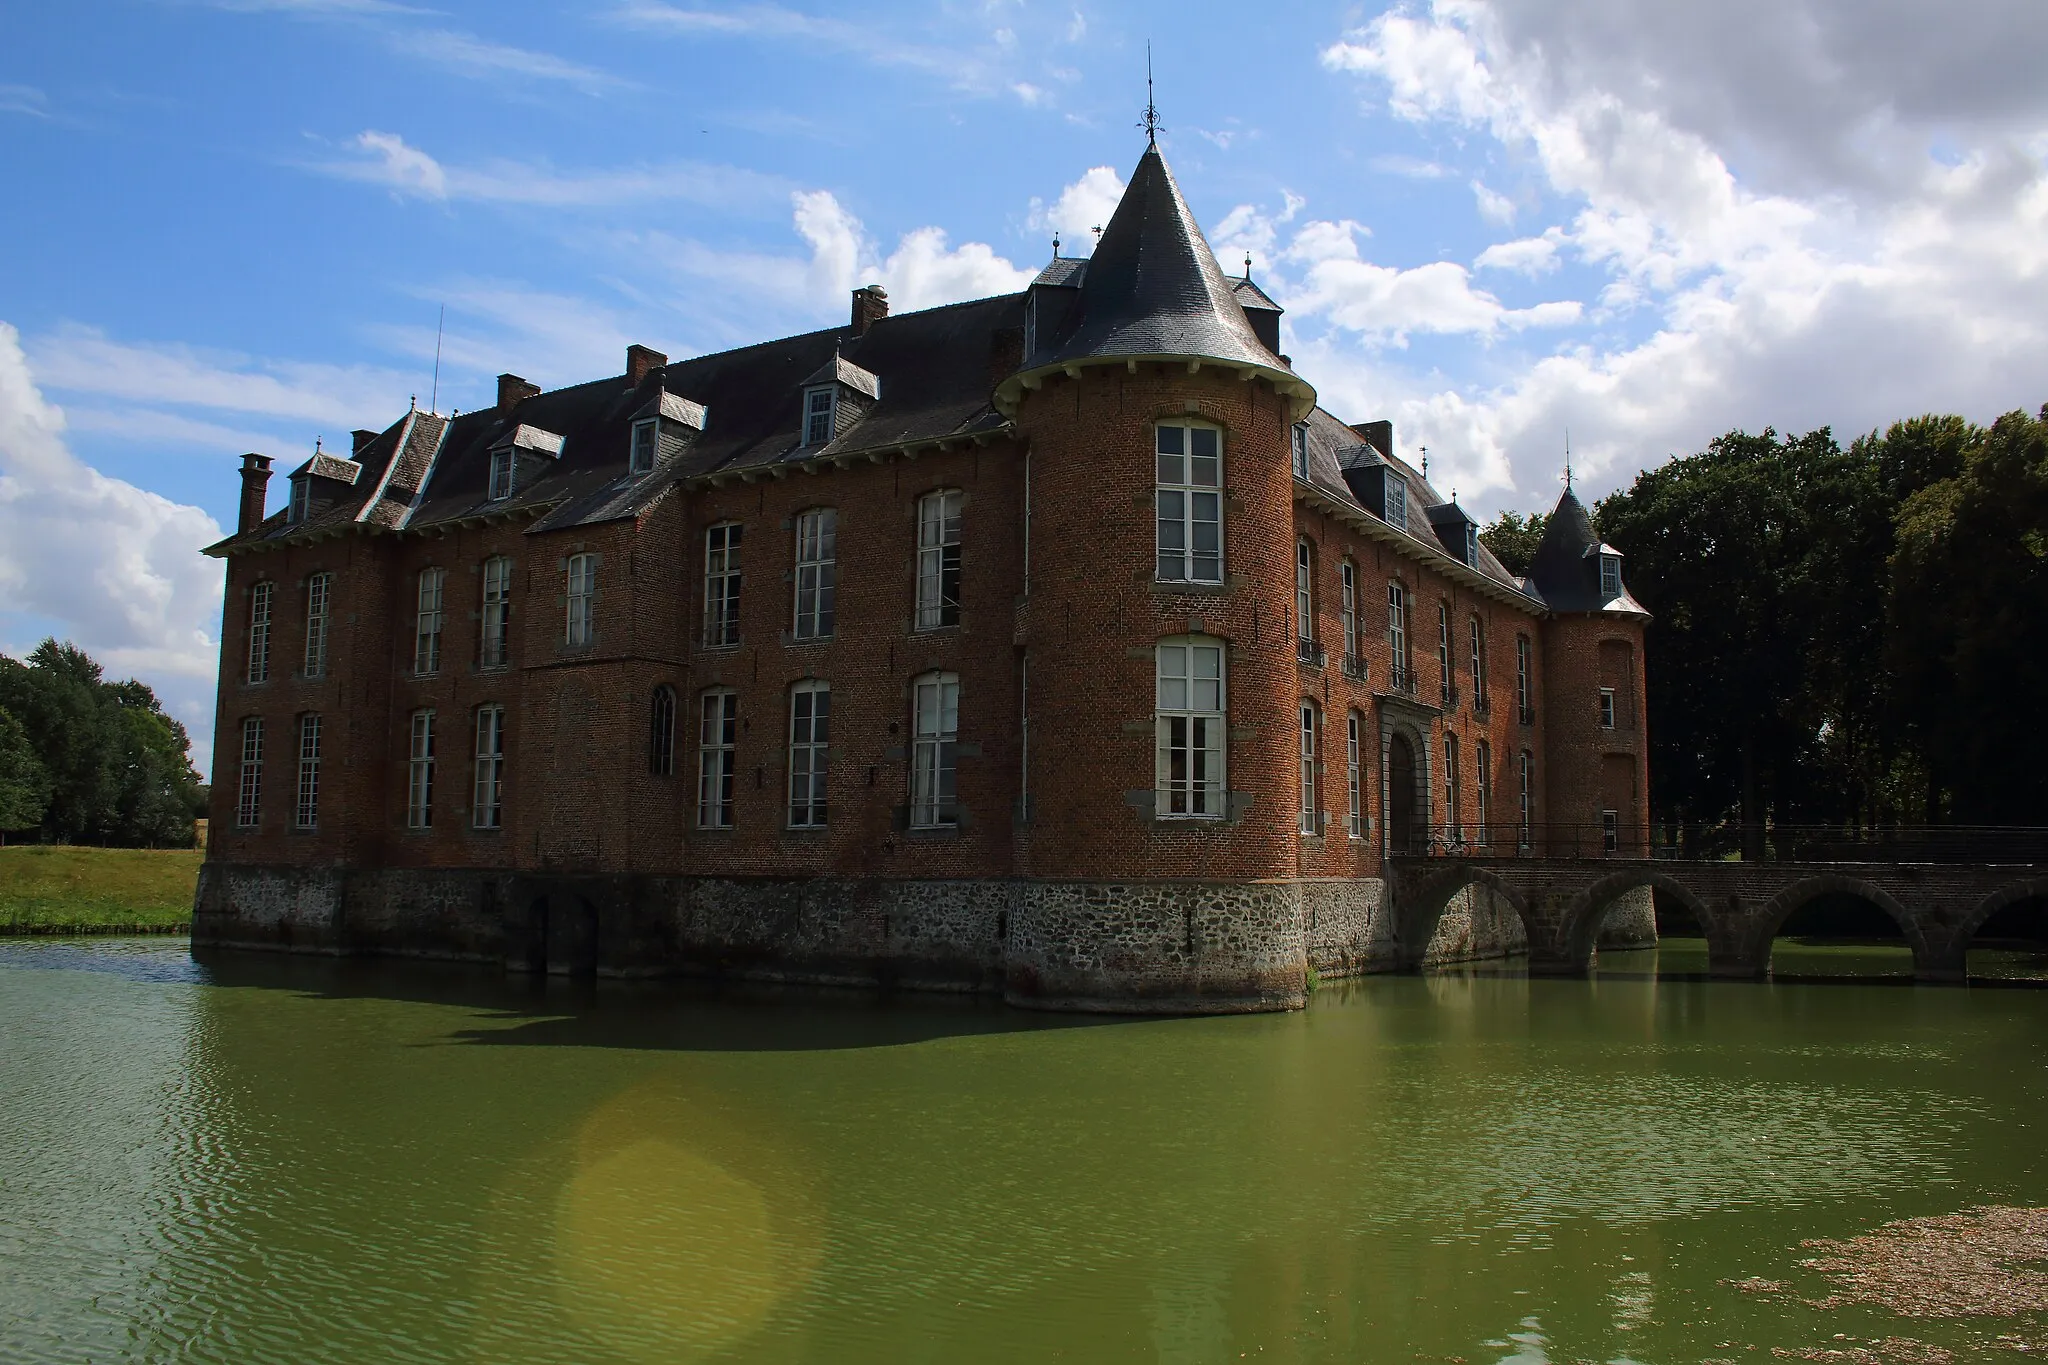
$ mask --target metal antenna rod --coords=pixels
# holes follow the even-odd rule
[[[1147,132],[1149,146],[1156,146],[1156,134],[1160,127],[1154,96],[1151,50],[1151,46],[1148,40],[1147,49],[1147,87],[1148,101],[1145,108],[1143,120],[1139,126]]]
[[[442,342],[445,323],[445,303],[440,308],[437,323],[437,338],[432,390],[430,397],[430,412],[437,412],[438,382],[438,372],[441,360]]]

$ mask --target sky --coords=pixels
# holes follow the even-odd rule
[[[446,412],[490,403],[501,370],[553,387],[619,372],[632,341],[680,357],[843,322],[852,287],[881,282],[898,311],[1019,289],[1052,253],[1084,254],[1140,154],[1148,42],[1167,158],[1226,269],[1253,274],[1286,308],[1282,349],[1344,421],[1392,419],[1399,447],[1476,513],[1550,506],[1568,441],[1580,490],[1596,496],[1731,429],[1860,433],[1927,410],[1983,420],[2048,401],[2048,10],[2039,0],[1462,0],[1367,6],[910,0],[866,6],[686,0],[408,4],[393,0],[70,0],[8,8],[0,44],[0,650],[19,657],[47,633],[78,641],[119,676],[141,676],[191,730],[202,771],[210,739],[223,569],[197,552],[233,522],[241,452],[269,453],[282,472],[419,402]]]

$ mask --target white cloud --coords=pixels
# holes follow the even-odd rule
[[[133,674],[159,688],[169,706],[193,731],[195,758],[203,770],[210,750],[211,684],[217,665],[216,625],[221,611],[221,568],[197,552],[221,536],[221,529],[208,514],[104,475],[78,460],[65,445],[65,417],[38,389],[14,327],[0,322],[0,604],[0,621],[13,651],[31,647],[35,640],[12,638],[53,626],[98,658],[114,677]]]
[[[1125,183],[1112,166],[1098,166],[1088,170],[1075,181],[1066,186],[1050,206],[1035,196],[1031,201],[1026,225],[1035,230],[1057,232],[1067,245],[1069,255],[1087,255],[1092,248],[1092,233],[1095,228],[1106,226],[1125,190]]]
[[[1481,181],[1475,179],[1470,182],[1480,216],[1488,222],[1501,226],[1507,226],[1513,223],[1517,210],[1512,200],[1488,187]]]
[[[409,54],[419,56],[467,75],[504,75],[565,84],[589,93],[599,93],[627,84],[617,76],[549,54],[486,41],[466,33],[449,30],[405,30],[392,33],[393,46]]]
[[[50,118],[47,98],[43,91],[31,86],[19,84],[0,84],[0,113],[16,113],[42,118]]]
[[[336,177],[384,186],[401,196],[443,201],[472,201],[532,207],[611,207],[632,203],[683,201],[729,209],[756,206],[788,194],[789,186],[775,177],[731,167],[679,161],[642,166],[567,173],[502,158],[473,167],[448,166],[394,133],[366,129],[351,141],[357,157],[316,164],[315,169]]]
[[[1558,263],[1558,245],[1563,235],[1553,228],[1547,235],[1493,244],[1485,249],[1474,261],[1474,269],[1494,269],[1534,276],[1554,270]]]

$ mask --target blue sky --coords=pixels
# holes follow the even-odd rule
[[[2048,399],[2048,99],[2026,58],[2048,39],[2044,8],[2027,0],[1980,0],[1934,9],[1897,0],[1731,0],[1714,8],[1595,0],[1448,0],[1404,7],[898,3],[862,9],[694,0],[412,5],[373,0],[78,0],[10,13],[0,68],[0,648],[17,655],[45,631],[69,636],[157,686],[202,740],[210,717],[220,570],[193,552],[232,518],[239,452],[261,449],[287,467],[356,426],[382,427],[432,387],[437,310],[447,308],[438,406],[478,406],[502,369],[551,386],[618,371],[627,341],[686,355],[839,321],[853,284],[884,282],[899,310],[1014,288],[1047,257],[1055,230],[1080,254],[1142,148],[1145,44],[1152,41],[1168,159],[1227,267],[1253,251],[1258,275],[1289,309],[1286,346],[1343,419],[1393,418],[1402,445],[1478,511],[1549,504],[1568,427],[1583,480],[1596,494],[1731,427],[1856,431],[1930,408],[1988,417]]]

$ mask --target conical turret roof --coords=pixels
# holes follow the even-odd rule
[[[1528,576],[1547,606],[1558,612],[1646,612],[1628,593],[1624,583],[1620,596],[1609,600],[1601,591],[1600,554],[1619,554],[1601,542],[1582,503],[1568,485],[1550,515],[1543,538],[1531,562]]]

